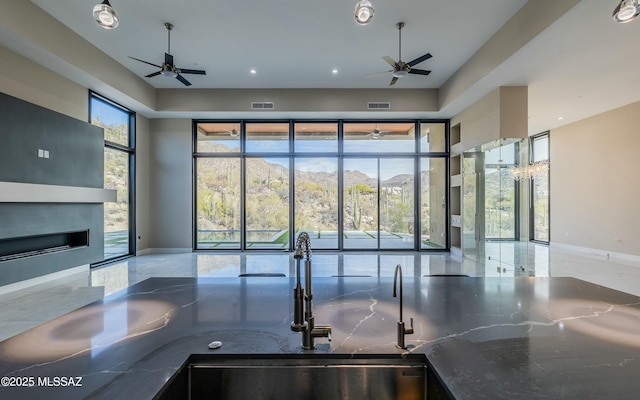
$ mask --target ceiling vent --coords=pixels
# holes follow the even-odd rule
[[[367,105],[367,109],[372,110],[390,110],[390,102],[368,102]]]
[[[275,105],[274,102],[252,102],[251,105],[251,109],[254,110],[271,110],[275,109]]]

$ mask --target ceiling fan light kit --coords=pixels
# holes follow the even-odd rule
[[[630,21],[636,18],[640,13],[640,8],[638,4],[638,0],[622,0],[614,10],[613,15],[614,20],[619,23],[625,23]]]
[[[97,23],[102,27],[106,29],[115,29],[119,24],[119,18],[114,8],[110,5],[108,0],[104,0],[103,2],[94,6],[93,11],[93,16]]]
[[[358,24],[362,25],[366,25],[373,19],[374,13],[374,8],[372,4],[369,0],[359,0],[355,8],[354,14],[355,20]]]

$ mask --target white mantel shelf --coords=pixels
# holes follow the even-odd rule
[[[0,203],[95,203],[116,202],[116,190],[97,188],[68,186],[7,182],[0,182]]]

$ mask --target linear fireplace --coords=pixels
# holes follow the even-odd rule
[[[44,254],[48,254],[72,249],[85,247],[89,246],[89,230],[84,230],[80,231],[47,234],[21,237],[4,239],[0,239],[0,262],[12,260]]]

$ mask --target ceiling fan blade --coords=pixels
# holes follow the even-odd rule
[[[411,74],[428,75],[432,72],[431,71],[418,69],[410,69],[409,72]]]
[[[390,86],[396,85],[394,84],[397,82],[398,78],[394,76],[391,81],[389,85]]]
[[[133,59],[140,62],[153,66],[157,67],[158,68],[162,68],[162,66],[155,64],[136,58],[129,56],[129,58]]]
[[[432,57],[433,56],[429,53],[426,53],[426,54],[411,61],[406,64],[409,65],[411,67],[420,63]]]
[[[161,71],[157,71],[157,72],[152,73],[145,76],[147,78],[153,77],[161,74]]]
[[[393,72],[393,70],[388,70],[390,71],[384,71],[367,75],[366,77],[369,78],[367,77],[372,77],[381,75]]]
[[[178,80],[186,86],[191,86],[191,83],[181,75],[179,73],[176,77],[177,81]]]
[[[171,54],[165,53],[165,63],[171,66],[175,65],[173,63],[173,56]]]
[[[383,56],[385,57],[382,57],[385,61],[393,67],[395,68],[396,64],[397,64],[395,60],[392,58],[388,56]]]
[[[179,68],[180,73],[185,74],[193,74],[202,75],[206,75],[206,71],[202,70],[186,69]]]

